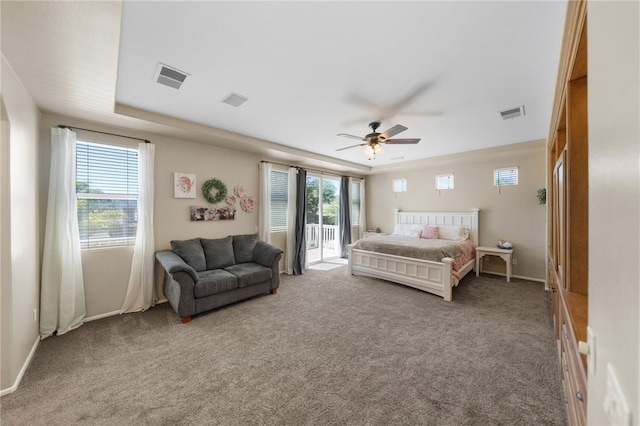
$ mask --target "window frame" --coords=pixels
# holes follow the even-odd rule
[[[515,186],[519,185],[519,166],[512,166],[508,167],[497,168],[493,170],[493,186],[496,187],[511,186]],[[502,176],[502,172],[507,172],[511,176]]]
[[[443,173],[445,174],[440,174],[436,175],[436,190],[451,190],[455,188],[455,186],[454,173]],[[440,186],[443,182],[443,178],[447,178],[447,183],[450,183],[450,185],[444,186]]]
[[[288,230],[288,199],[289,189],[288,185],[289,181],[288,172],[276,169],[272,169],[270,173],[270,218],[269,229],[270,233],[285,232]],[[282,211],[284,224],[280,225],[274,226],[274,218],[278,218],[278,216],[274,214],[274,197],[275,193],[274,188],[274,181],[273,179],[276,174],[281,174],[284,184],[284,193],[280,199],[275,200],[279,204],[284,202],[284,208]]]
[[[362,207],[362,203],[360,191],[361,191],[361,180],[352,180],[351,185],[351,226],[360,226],[360,214]],[[356,206],[357,204],[357,211],[353,212]]]
[[[136,148],[85,139],[76,139],[76,162],[75,181],[76,212],[80,235],[80,244],[81,250],[87,250],[107,248],[124,247],[135,245],[137,231],[138,215],[137,207],[139,196],[139,188],[138,181],[139,177],[138,166],[139,150]],[[91,220],[90,214],[93,213],[80,205],[83,200],[87,200],[87,206],[93,200],[101,200],[107,203],[120,203],[124,201],[134,201],[133,205],[126,206],[119,208],[128,216],[121,227],[105,228],[108,237],[90,237],[91,224],[83,225]],[[100,149],[113,151],[110,158],[101,154],[115,165],[117,160],[116,154],[125,155],[127,171],[122,176],[126,176],[125,182],[121,183],[124,192],[112,191],[94,187],[91,193],[91,168],[95,177],[109,169],[104,163],[94,163],[94,167],[87,168],[82,166],[86,162],[99,160],[100,154],[96,151],[90,152],[91,146]],[[87,191],[78,191],[79,182],[85,182]],[[111,230],[124,235],[114,236],[109,235]],[[83,154],[87,156],[83,161],[79,160]],[[92,211],[104,212],[108,209],[99,210],[97,209]],[[80,174],[86,170],[86,177]],[[85,152],[80,151],[85,147]],[[133,222],[135,226],[129,226]],[[82,237],[86,232],[86,238]],[[131,172],[127,169],[132,168]],[[130,157],[133,152],[134,156]]]
[[[397,178],[392,180],[392,189],[394,193],[405,192],[407,192],[407,179],[405,178]]]

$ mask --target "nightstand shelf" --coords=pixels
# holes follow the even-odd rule
[[[482,264],[481,260],[484,256],[488,255],[497,256],[501,258],[505,261],[506,265],[506,276],[507,282],[510,282],[512,271],[512,259],[513,249],[504,249],[496,247],[482,246],[477,246],[476,249],[476,265],[475,263],[476,276],[479,276],[480,268]]]

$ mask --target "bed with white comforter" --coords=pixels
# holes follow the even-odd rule
[[[406,285],[441,296],[448,301],[452,301],[452,288],[458,285],[461,278],[475,267],[475,247],[478,241],[478,208],[467,212],[402,212],[394,210],[395,223],[392,235],[362,239],[349,246],[349,273],[356,275],[364,275],[383,279]]]

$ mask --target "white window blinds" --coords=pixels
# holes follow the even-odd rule
[[[454,177],[453,173],[448,173],[450,174],[445,174],[437,175],[436,178],[436,189],[439,190],[454,189]]]
[[[109,246],[130,245],[135,243],[137,223],[138,171],[138,150],[78,141],[76,148],[76,185],[77,211],[81,245],[83,249]]]
[[[351,217],[352,225],[359,225],[360,218],[361,200],[360,192],[361,190],[361,185],[360,181],[353,181],[351,189],[352,194],[351,195]]]
[[[507,186],[518,185],[518,167],[508,167],[506,168],[494,169],[494,186]]]
[[[288,192],[288,176],[287,172],[272,170],[271,173],[271,224],[270,223],[271,232],[279,232],[287,230],[287,214]]]

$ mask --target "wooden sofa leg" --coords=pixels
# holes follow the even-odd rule
[[[277,289],[272,289],[271,288],[270,293],[273,295],[277,294]]]
[[[191,316],[187,316],[182,318],[182,323],[185,324],[190,322],[191,320]]]

